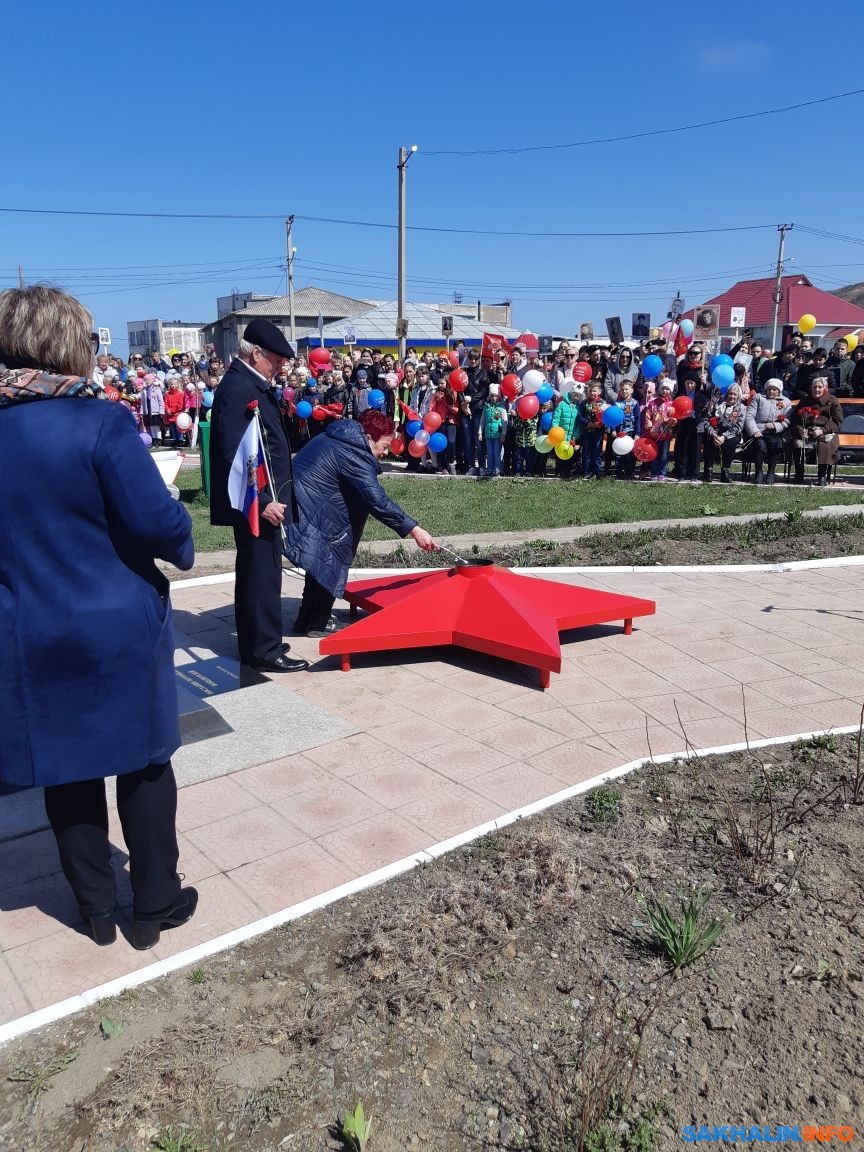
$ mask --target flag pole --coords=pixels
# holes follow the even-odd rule
[[[278,493],[273,480],[265,431],[262,422],[259,409],[257,406],[253,410],[255,419],[258,425],[259,436],[261,441],[265,472],[267,479],[268,486],[273,496],[273,500],[277,502]],[[280,534],[283,546],[283,551],[287,542],[284,523],[279,524]]]

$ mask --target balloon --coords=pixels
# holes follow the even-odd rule
[[[675,398],[673,402],[673,407],[676,418],[680,420],[689,416],[693,411],[693,403],[689,396],[682,395]]]
[[[112,402],[117,402],[120,398],[120,393],[117,388],[111,385],[104,385],[105,397],[108,400]]]
[[[645,437],[638,437],[634,443],[633,452],[637,459],[644,463],[653,461],[658,456],[658,450],[655,443]]]
[[[507,399],[512,401],[517,397],[521,382],[519,376],[513,372],[504,376],[501,383],[501,393]]]
[[[535,439],[533,447],[537,452],[545,455],[551,452],[554,446],[545,434]]]
[[[714,368],[724,364],[732,366],[734,363],[731,357],[726,354],[721,353],[711,357],[709,361],[709,369],[713,372]]]
[[[140,432],[140,438],[145,447],[150,447],[152,443],[152,437],[146,432]]]
[[[659,356],[653,354],[646,357],[642,362],[641,369],[643,376],[646,380],[652,380],[656,378],[663,369],[663,362]]]
[[[403,454],[405,450],[405,440],[400,436],[396,434],[391,441],[389,448],[390,453],[395,456],[399,456]]]
[[[574,380],[584,384],[591,380],[593,374],[593,370],[590,364],[586,362],[577,362],[572,373]]]
[[[308,419],[312,414],[313,407],[309,402],[304,400],[299,402],[296,407],[297,416],[301,419]]]
[[[668,340],[671,334],[672,330],[672,325],[671,321],[666,321],[661,327],[661,334],[664,338]]]
[[[295,396],[295,389],[289,386],[283,387],[282,394],[283,400],[289,402],[293,400]]]
[[[566,437],[565,431],[563,427],[558,426],[551,428],[547,434],[547,437],[553,446],[563,442]]]
[[[570,459],[574,454],[575,450],[573,446],[569,441],[565,441],[556,445],[554,450],[556,456],[560,459],[565,461]]]
[[[546,383],[545,378],[539,370],[531,369],[524,374],[522,381],[523,390],[526,395],[535,393]]]
[[[426,446],[417,442],[416,440],[411,440],[408,445],[408,451],[411,456],[418,459],[426,454]]]
[[[428,432],[433,433],[441,426],[442,422],[441,414],[431,411],[423,417],[423,426]]]
[[[176,418],[176,427],[182,431],[187,431],[193,426],[193,420],[187,412],[179,412]]]
[[[524,420],[528,420],[537,415],[539,408],[539,402],[535,395],[525,395],[520,398],[516,405],[517,414]]]
[[[807,334],[813,331],[817,325],[817,321],[814,315],[808,313],[800,316],[798,323],[798,329],[803,334]]]
[[[550,384],[546,381],[535,393],[541,405],[549,403],[552,399],[554,394],[554,390]]]
[[[542,433],[547,433],[552,425],[553,413],[547,412],[540,417],[539,428]]]
[[[468,384],[468,377],[466,372],[460,368],[450,373],[448,380],[450,387],[456,392],[460,392],[464,391]]]
[[[448,446],[448,440],[446,434],[439,431],[435,431],[430,436],[428,444],[429,449],[437,453],[442,453],[446,451]]]
[[[714,368],[711,378],[714,385],[719,388],[728,387],[733,383],[735,378],[733,366],[728,364],[721,364]]]
[[[327,411],[324,407],[320,405],[313,407],[312,418],[320,422],[326,420],[330,414]]]
[[[423,426],[421,420],[410,420],[406,426],[406,431],[409,438],[412,439],[416,436],[417,432],[421,430]]]
[[[601,418],[603,425],[609,429],[614,429],[620,427],[624,420],[624,414],[622,410],[616,406],[611,406],[603,410]]]
[[[851,332],[843,338],[847,345],[847,348],[850,354],[858,345],[858,336],[856,332]]]
[[[460,368],[459,355],[455,350],[451,350],[450,352],[446,354],[450,362],[454,369]]]
[[[691,319],[682,319],[680,326],[682,334],[687,338],[692,337],[694,332],[694,325]]]
[[[308,360],[309,364],[324,365],[330,363],[331,357],[330,351],[323,347],[318,346],[309,351],[308,356]]]
[[[425,448],[429,444],[430,438],[430,433],[422,427],[415,435],[413,439],[414,443],[418,444]]]
[[[612,449],[614,454],[618,456],[623,456],[628,454],[634,450],[635,441],[633,437],[626,435],[618,435],[612,442]]]
[[[376,410],[384,407],[385,401],[385,397],[382,390],[376,388],[370,390],[368,397],[368,403],[369,407]]]

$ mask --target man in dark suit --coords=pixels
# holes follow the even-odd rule
[[[294,351],[279,328],[263,318],[256,318],[245,329],[238,356],[233,360],[215,392],[211,418],[210,464],[211,468],[211,524],[232,526],[236,545],[235,616],[240,662],[267,672],[296,672],[308,668],[308,661],[289,657],[289,645],[283,643],[281,604],[282,553],[281,542],[284,520],[296,520],[290,451],[280,415],[278,398],[269,384],[286,359],[294,358]],[[228,482],[236,451],[252,417],[249,404],[257,402],[273,484],[258,491],[260,536],[253,536],[245,516],[230,506]]]

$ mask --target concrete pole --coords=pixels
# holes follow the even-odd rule
[[[783,259],[786,231],[792,228],[793,224],[777,226],[780,234],[779,248],[773,297],[773,311],[771,344],[772,354],[776,351],[776,343],[779,309],[782,295],[781,290],[781,281],[783,270]]]
[[[290,215],[286,221],[287,265],[287,274],[289,305],[290,338],[296,354],[296,344],[295,321],[293,299],[293,263],[296,250],[292,245],[292,230],[294,215]]]
[[[397,294],[397,320],[404,318],[406,302],[405,273],[405,260],[406,232],[405,209],[406,204],[405,189],[405,169],[409,152],[404,148],[400,146],[398,156],[398,241]],[[398,338],[398,352],[399,362],[403,361],[406,353],[406,338],[400,334]]]

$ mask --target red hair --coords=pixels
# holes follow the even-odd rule
[[[359,422],[364,432],[371,440],[376,441],[387,435],[392,437],[395,433],[395,422],[380,411],[372,409],[367,409],[359,415]]]

